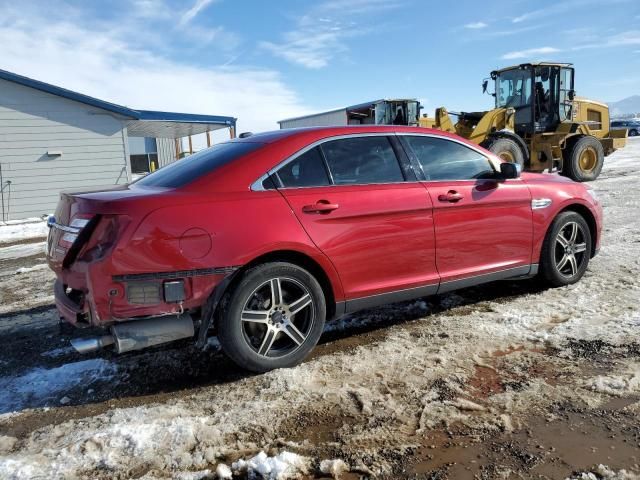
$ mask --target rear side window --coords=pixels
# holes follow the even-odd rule
[[[402,182],[404,178],[397,158],[388,138],[384,136],[366,136],[341,139],[326,142],[321,145],[322,151],[335,185],[366,184]]]
[[[286,188],[322,186],[330,185],[330,181],[319,149],[316,147],[299,156],[279,169],[277,175],[282,186]]]
[[[218,144],[170,164],[139,180],[134,184],[139,185],[172,188],[180,187],[189,183],[240,157],[260,148],[264,144],[248,142],[230,142]]]
[[[404,137],[421,165],[427,180],[466,180],[492,177],[494,170],[488,158],[472,149],[453,141],[446,139],[422,136],[408,136]]]

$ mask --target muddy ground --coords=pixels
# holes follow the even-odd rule
[[[497,283],[358,313],[329,325],[315,353],[299,367],[252,376],[236,368],[221,353],[214,339],[204,352],[185,343],[117,357],[106,351],[84,357],[69,349],[69,333],[60,330],[51,297],[52,274],[42,266],[44,257],[37,238],[0,244],[0,478],[215,478],[216,467],[265,451],[269,456],[292,451],[300,461],[280,471],[282,478],[331,478],[321,461],[340,459],[349,467],[339,478],[621,478],[640,477],[640,141],[630,140],[630,146],[608,158],[602,176],[593,184],[605,207],[605,230],[601,249],[581,283],[565,288],[546,290],[534,280]]]

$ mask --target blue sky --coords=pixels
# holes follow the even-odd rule
[[[277,128],[277,119],[383,97],[418,97],[430,113],[437,106],[469,110],[489,108],[493,98],[481,94],[481,81],[494,68],[538,59],[573,62],[577,70],[577,94],[611,102],[640,92],[640,3],[636,1],[482,1],[434,2],[415,0],[364,0],[270,1],[229,0],[37,1],[0,3],[0,67],[128,106],[238,116],[241,131]]]

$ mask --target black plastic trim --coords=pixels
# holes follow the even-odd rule
[[[214,315],[219,304],[232,281],[240,270],[237,267],[234,271],[225,276],[219,284],[215,286],[214,290],[206,303],[202,313],[201,322],[197,336],[196,346],[203,349],[206,345],[207,335],[214,319]]]
[[[490,282],[508,279],[524,279],[534,277],[538,272],[538,264],[532,264],[489,273],[478,275],[457,280],[391,292],[348,300],[342,313],[340,313],[337,303],[336,314],[336,318],[343,314],[350,313],[391,303],[400,302],[437,294]]]
[[[434,295],[438,289],[438,284],[423,286],[414,288],[379,294],[350,300],[347,299],[345,313],[352,313],[356,311],[379,306],[391,303],[399,302],[427,296]]]
[[[490,282],[500,280],[517,277],[528,277],[531,273],[532,269],[532,265],[524,265],[526,266],[517,267],[490,273],[478,275],[461,279],[441,283],[437,292],[438,294]],[[536,273],[537,271],[537,264],[536,266]]]
[[[340,317],[344,315],[346,312],[346,301],[340,301],[335,303],[335,312],[331,319],[327,319],[330,320],[335,319]]]
[[[173,279],[199,276],[218,275],[227,275],[237,270],[241,266],[230,266],[228,267],[218,267],[199,269],[178,271],[168,272],[148,273],[116,275],[111,278],[116,282],[160,279]]]

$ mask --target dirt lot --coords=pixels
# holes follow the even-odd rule
[[[534,281],[496,283],[449,294],[362,312],[329,325],[320,345],[301,367],[250,376],[225,360],[213,340],[204,353],[184,344],[116,357],[107,352],[82,357],[69,349],[68,334],[60,333],[50,299],[52,275],[43,265],[42,239],[17,240],[0,246],[0,478],[226,478],[233,463],[234,478],[395,478],[529,478],[640,479],[640,141],[633,139],[627,148],[607,158],[602,177],[592,184],[605,205],[605,229],[602,248],[579,285],[546,291]]]

